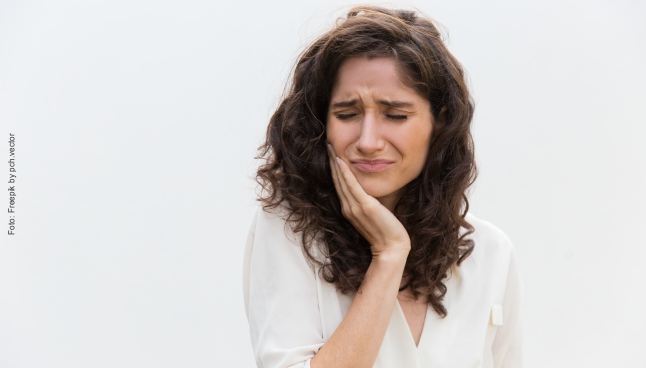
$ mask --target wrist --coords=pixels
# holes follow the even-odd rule
[[[382,264],[398,264],[405,263],[411,248],[409,243],[401,246],[394,247],[390,247],[386,250],[383,250],[375,254],[373,252],[373,261]]]

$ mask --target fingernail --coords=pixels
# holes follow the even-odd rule
[[[332,157],[333,155],[334,157],[334,152],[332,146],[329,144],[327,145],[328,151]]]

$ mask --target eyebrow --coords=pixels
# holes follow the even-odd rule
[[[377,100],[378,103],[386,106],[398,108],[407,107],[412,107],[414,103],[408,102],[399,101],[385,100]],[[332,108],[337,108],[350,107],[355,105],[359,101],[356,99],[351,100],[336,102],[331,105]]]

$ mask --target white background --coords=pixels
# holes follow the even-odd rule
[[[308,42],[331,25],[345,1],[288,0],[218,3],[214,1],[70,0],[50,1],[0,0],[0,181],[8,182],[8,133],[16,134],[17,201],[15,237],[7,235],[7,191],[0,198],[0,368],[171,367],[252,367],[253,361],[242,300],[241,271],[244,242],[254,208],[254,155],[296,56]],[[427,1],[413,3],[448,28],[449,46],[468,71],[477,105],[474,130],[480,175],[472,195],[472,211],[502,228],[516,245],[525,287],[525,339],[527,367],[646,367],[646,286],[644,219],[646,176],[646,106],[646,5],[644,1]]]

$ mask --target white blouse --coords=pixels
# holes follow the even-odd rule
[[[461,368],[522,367],[522,349],[520,307],[522,288],[513,247],[507,236],[495,226],[468,214],[467,219],[476,229],[470,237],[476,242],[472,254],[459,266],[454,265],[449,277],[444,281],[448,291],[442,301],[449,314],[443,319],[429,305],[419,345],[416,346],[400,305],[396,303],[374,366],[375,368],[416,367]],[[302,251],[300,234],[294,234],[278,212],[269,213],[259,209],[251,226],[247,241],[244,262],[244,298],[253,349],[258,367],[263,368],[310,367],[310,360],[329,338],[343,319],[353,299],[353,295],[342,295],[335,287],[320,277],[318,270],[308,262]]]

